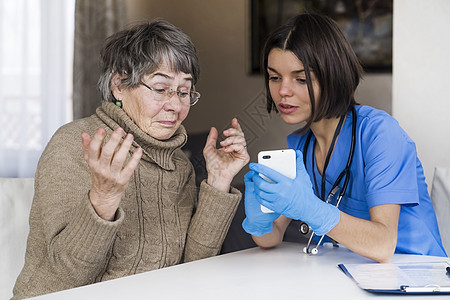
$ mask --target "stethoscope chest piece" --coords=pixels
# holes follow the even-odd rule
[[[307,223],[303,222],[300,225],[299,229],[300,233],[304,235],[308,234],[308,233],[310,230],[310,228]]]

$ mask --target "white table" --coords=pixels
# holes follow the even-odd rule
[[[325,246],[320,248],[319,254],[313,256],[302,253],[303,245],[294,243],[284,243],[277,248],[266,250],[254,248],[153,271],[41,296],[33,299],[78,299],[217,299],[271,299],[280,300],[303,299],[346,299],[350,300],[372,298],[395,299],[404,299],[405,295],[397,295],[375,294],[362,290],[336,266],[341,263],[373,263],[373,261],[358,255],[342,247]],[[394,255],[392,262],[400,262],[441,261],[450,259],[440,257],[407,255]],[[450,295],[432,295],[428,296],[411,296],[414,300],[423,299],[450,298]]]

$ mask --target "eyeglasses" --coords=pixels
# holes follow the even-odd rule
[[[140,84],[141,84],[153,92],[154,92],[156,102],[157,101],[162,101],[166,99],[169,99],[176,93],[179,98],[183,104],[188,104],[188,99],[189,101],[189,105],[192,106],[196,104],[199,100],[201,95],[198,91],[191,90],[188,92],[179,91],[166,88],[157,89],[149,86],[141,81]]]

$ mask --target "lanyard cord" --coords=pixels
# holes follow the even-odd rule
[[[338,136],[343,124],[344,118],[345,120],[345,115],[342,115],[337,126],[333,137],[332,142],[328,150],[323,169],[322,175],[321,188],[319,197],[323,200],[325,200],[325,190],[326,174],[326,170],[328,165]],[[314,140],[312,158],[312,163],[314,183],[317,195],[319,191],[316,178],[314,169],[315,167],[315,158],[314,151],[316,144],[317,139]]]

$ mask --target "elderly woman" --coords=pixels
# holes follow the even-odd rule
[[[148,24],[143,24],[117,33],[109,38],[101,56],[102,71],[99,87],[103,95],[103,102],[94,115],[63,126],[55,134],[41,157],[35,177],[35,195],[30,216],[30,226],[25,265],[17,280],[14,290],[14,299],[38,295],[161,268],[218,254],[241,197],[240,192],[230,186],[232,179],[249,160],[244,135],[237,120],[233,118],[231,127],[223,132],[225,139],[220,142],[220,149],[215,148],[219,132],[212,127],[203,150],[208,175],[197,190],[195,183],[195,175],[192,165],[181,149],[188,139],[182,123],[191,108],[199,99],[200,95],[194,87],[200,73],[195,48],[188,36],[168,22],[159,21]]]

